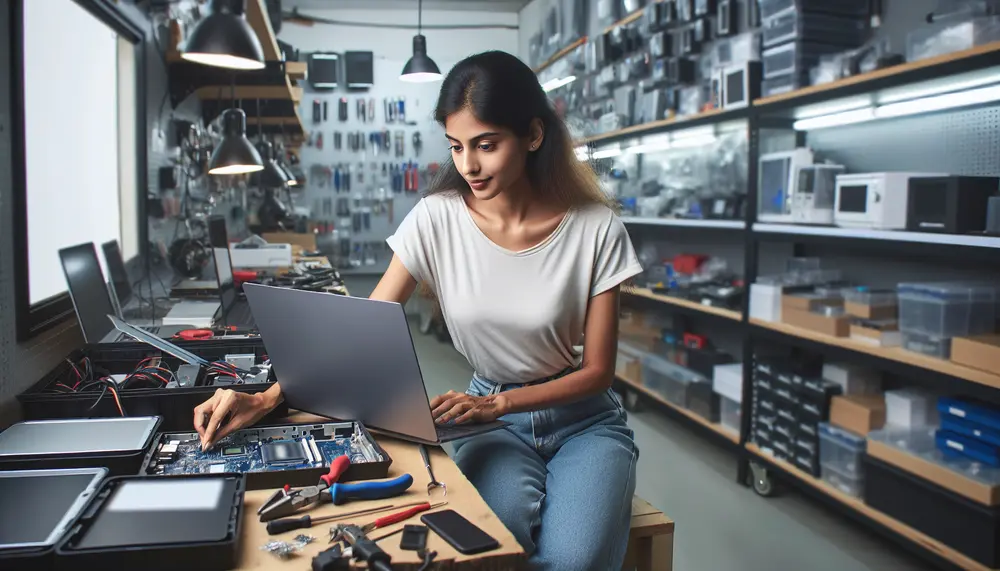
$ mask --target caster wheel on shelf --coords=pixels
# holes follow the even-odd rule
[[[776,486],[774,481],[765,467],[755,462],[750,462],[750,472],[749,477],[751,481],[750,483],[755,493],[762,497],[772,497],[775,493]]]

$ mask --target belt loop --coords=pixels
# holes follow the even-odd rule
[[[489,394],[492,395],[498,394],[501,390],[502,386],[498,383],[494,383],[493,387],[491,389]]]

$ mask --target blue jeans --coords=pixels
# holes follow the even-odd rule
[[[626,414],[617,396],[610,389],[604,393],[571,404],[538,411],[506,415],[500,419],[512,423],[507,428],[455,442],[455,461],[480,494],[529,555],[531,569],[550,571],[620,571],[628,538],[638,450],[633,441],[633,433],[626,423]],[[521,385],[500,386],[476,374],[466,393],[480,396],[516,388]]]

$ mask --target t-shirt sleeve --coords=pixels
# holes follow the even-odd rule
[[[598,244],[591,290],[591,298],[612,288],[641,273],[643,269],[636,254],[625,226],[619,217],[612,214],[606,228],[602,242]]]
[[[434,288],[433,263],[433,248],[431,247],[433,231],[430,213],[426,203],[426,199],[421,199],[404,218],[395,232],[386,239],[387,243],[414,279],[418,282]]]

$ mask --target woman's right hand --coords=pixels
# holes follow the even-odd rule
[[[261,393],[251,394],[225,389],[217,389],[212,397],[194,409],[194,426],[200,437],[203,451],[210,449],[220,440],[234,431],[256,423],[278,405],[272,398],[267,398],[270,390]]]

